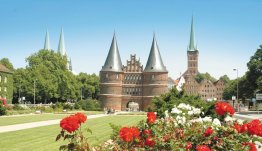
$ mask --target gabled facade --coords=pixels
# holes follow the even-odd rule
[[[168,72],[165,67],[162,60],[155,36],[154,36],[150,52],[145,69],[143,69],[143,65],[141,64],[140,59],[136,59],[136,55],[130,55],[130,60],[127,60],[126,65],[123,66],[120,56],[115,35],[114,36],[105,63],[100,72],[100,99],[102,103],[104,108],[118,110],[126,110],[130,109],[132,105],[136,104],[139,110],[146,110],[150,104],[153,97],[161,94],[167,92],[168,88]]]

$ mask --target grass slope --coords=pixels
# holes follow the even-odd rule
[[[54,114],[50,113],[52,114],[34,114],[30,115],[14,116],[0,117],[0,126],[3,126],[17,124],[28,123],[33,122],[44,121],[49,120],[60,119],[64,117],[70,115],[68,114]],[[103,112],[98,111],[86,111],[82,113],[84,113],[88,115],[93,114],[99,114]],[[80,112],[82,112],[81,110]]]
[[[61,140],[56,143],[55,139],[60,130],[59,125],[53,125],[51,126],[47,126],[17,131],[4,133],[0,133],[0,150],[3,151],[57,151],[60,145],[68,143]],[[124,125],[135,125],[139,121],[146,118],[145,116],[107,116],[109,117],[104,117],[93,119],[88,119],[85,125],[92,130],[93,134],[85,135],[89,137],[90,144],[94,145],[99,144],[109,139],[112,130],[108,123],[126,126]]]

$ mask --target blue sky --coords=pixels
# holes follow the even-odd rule
[[[114,31],[115,30],[121,57],[124,65],[131,54],[136,54],[145,66],[148,57],[154,32],[156,36],[163,60],[172,78],[176,78],[187,69],[187,56],[186,52],[189,41],[190,27],[192,14],[194,14],[195,30],[195,36],[199,53],[199,72],[208,72],[216,78],[226,74],[231,78],[236,78],[236,73],[232,68],[238,68],[240,77],[247,71],[246,64],[262,42],[262,13],[261,11],[262,1],[256,0],[203,0],[199,1],[193,0],[167,0],[163,1],[159,0],[88,0],[44,0],[40,1],[32,0],[0,0],[0,58],[6,57],[9,58],[16,68],[26,66],[25,58],[43,48],[46,29],[49,29],[50,41],[52,49],[57,50],[60,30],[63,26],[67,53],[72,58],[73,70],[76,72],[98,73],[105,61],[110,45]]]

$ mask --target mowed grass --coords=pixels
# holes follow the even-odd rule
[[[34,122],[50,120],[59,119],[74,113],[64,114],[55,114],[49,113],[51,114],[34,114],[30,115],[14,116],[10,116],[0,117],[0,126],[12,125],[17,124],[27,123]],[[88,115],[95,114],[100,114],[104,112],[96,111],[84,111],[86,112],[81,112],[83,113]],[[1,151],[1,147],[0,145],[0,149]],[[80,112],[82,111],[78,111]]]
[[[54,125],[50,126],[47,126],[11,132],[0,133],[0,150],[3,151],[57,151],[62,144],[67,144],[67,141],[60,140],[56,143],[55,139],[61,129],[60,129],[59,125]],[[87,137],[89,137],[89,141],[91,145],[95,145],[100,144],[110,138],[110,134],[112,134],[112,130],[109,124],[110,123],[118,125],[126,126],[135,125],[141,120],[146,118],[146,116],[108,116],[106,117],[96,118],[87,120],[86,124],[84,124],[82,128],[87,127],[91,129],[93,133],[91,134],[86,134]]]

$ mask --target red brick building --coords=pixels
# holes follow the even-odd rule
[[[216,80],[218,81],[213,82],[207,79],[205,79],[199,82],[196,79],[196,75],[200,74],[198,70],[198,60],[199,52],[195,44],[193,22],[193,17],[192,19],[191,28],[190,39],[188,48],[187,53],[187,69],[183,75],[182,76],[184,77],[185,81],[183,87],[186,93],[190,95],[199,95],[202,99],[207,100],[223,100],[223,98],[222,97],[225,85],[224,81],[222,79]]]
[[[136,55],[131,55],[129,60],[127,60],[126,65],[122,65],[121,57],[120,56],[115,35],[114,35],[108,55],[104,65],[100,73],[100,96],[99,100],[101,100],[103,107],[108,109],[121,110],[126,110],[131,108],[129,104],[137,104],[137,110],[144,110],[148,107],[151,102],[152,98],[168,91],[168,72],[164,66],[158,46],[156,40],[154,36],[149,56],[147,62],[145,69],[138,58],[136,58]]]

